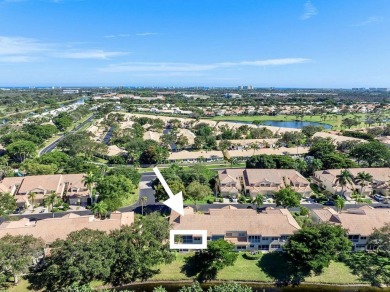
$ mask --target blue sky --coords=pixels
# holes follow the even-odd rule
[[[0,0],[0,86],[79,86],[83,85],[96,86],[130,85],[143,86],[224,86],[250,85],[261,87],[329,87],[333,88],[368,87],[390,87],[390,1],[385,0],[163,0]]]

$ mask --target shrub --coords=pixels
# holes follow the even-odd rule
[[[262,257],[262,253],[260,252],[252,254],[253,253],[247,252],[243,254],[243,257],[248,260],[258,260]]]

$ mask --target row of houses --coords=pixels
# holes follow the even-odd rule
[[[49,193],[54,193],[61,198],[73,205],[82,204],[86,204],[90,195],[87,187],[83,182],[85,174],[82,173],[78,174],[66,174],[46,175],[42,175],[19,177],[5,177],[0,183],[0,192],[5,192],[15,196],[18,207],[30,206],[31,202],[29,198],[33,192],[34,194],[34,203],[41,204]]]
[[[360,173],[363,172],[370,174],[372,177],[372,182],[368,182],[363,186],[358,182],[354,179],[352,179],[352,184],[348,184],[344,187],[343,192],[346,197],[350,197],[354,191],[362,192],[364,195],[379,194],[386,196],[390,196],[390,168],[350,168],[348,170],[354,178]],[[337,176],[340,175],[341,169],[329,169],[327,170],[316,171],[312,177],[314,183],[315,183],[320,187],[333,194],[341,193],[342,187],[337,182]]]
[[[236,251],[248,250],[253,251],[280,251],[288,238],[302,228],[299,225],[287,209],[280,209],[266,208],[263,212],[259,213],[251,209],[238,209],[232,206],[228,206],[221,209],[211,209],[207,212],[203,214],[197,213],[190,207],[185,208],[184,217],[174,212],[170,217],[170,222],[174,230],[207,230],[207,241],[220,239],[224,239],[234,244]],[[367,242],[374,229],[383,227],[386,223],[390,223],[390,209],[375,209],[369,206],[363,206],[355,209],[349,209],[340,213],[331,208],[322,208],[312,210],[312,219],[317,222],[327,223],[341,226],[347,230],[348,237],[351,241],[353,245],[352,251],[357,251],[368,249]],[[182,243],[187,244],[201,244],[201,238],[196,234],[189,233],[182,236]]]
[[[184,215],[172,212],[169,219],[172,229],[183,231],[181,238],[183,244],[201,244],[203,239],[197,235],[195,231],[207,230],[207,241],[223,239],[233,243],[236,251],[259,251],[263,252],[280,251],[290,236],[302,228],[287,209],[280,209],[266,208],[262,213],[252,209],[238,209],[233,206],[227,206],[220,209],[211,209],[204,213],[196,213],[192,207],[184,208]],[[86,228],[108,232],[126,225],[131,225],[134,221],[134,212],[112,212],[110,217],[103,220],[97,219],[92,215],[81,216],[71,213],[61,218],[51,218],[35,221],[31,221],[27,218],[16,221],[4,222],[0,224],[0,238],[8,234],[13,235],[31,235],[43,239],[48,248],[57,239],[64,239],[72,232]],[[383,227],[386,223],[390,223],[390,209],[375,209],[369,206],[364,206],[356,209],[349,209],[340,213],[331,208],[313,209],[311,214],[314,221],[343,226],[347,231],[348,237],[353,244],[353,251],[368,249],[367,242],[374,229]],[[192,230],[194,234],[185,232]]]
[[[283,188],[290,187],[303,196],[308,197],[311,193],[310,182],[298,172],[292,169],[226,169],[218,171],[218,186],[220,195],[225,197],[236,196],[241,194],[250,196],[254,198],[259,194],[264,195],[271,195]]]

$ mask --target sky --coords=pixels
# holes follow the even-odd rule
[[[174,0],[0,0],[0,86],[230,86],[249,85],[260,87],[350,88],[355,87],[390,87],[390,0]]]

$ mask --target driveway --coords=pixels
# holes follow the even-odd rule
[[[142,175],[141,180],[139,186],[139,194],[140,198],[145,197],[143,196],[147,197],[147,201],[145,205],[151,205],[155,204],[155,198],[154,193],[155,193],[151,186],[152,181],[157,178],[156,177],[155,175],[146,174],[148,175],[143,174],[145,175]]]

